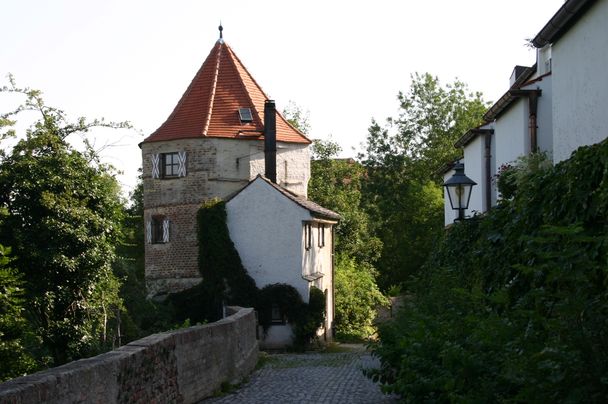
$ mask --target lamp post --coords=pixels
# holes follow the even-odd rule
[[[454,220],[455,222],[465,220],[464,212],[468,207],[470,200],[472,188],[476,183],[464,174],[464,164],[458,162],[454,167],[455,172],[453,176],[448,179],[443,185],[446,189],[452,209],[458,210],[458,218]]]

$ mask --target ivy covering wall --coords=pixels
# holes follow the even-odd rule
[[[421,274],[409,286],[411,300],[395,321],[380,329],[380,343],[374,348],[382,363],[382,368],[371,376],[383,382],[385,390],[399,393],[409,402],[605,402],[608,390],[608,141],[600,144],[581,148],[570,159],[554,166],[539,164],[539,156],[531,156],[510,169],[509,199],[504,199],[484,217],[477,217],[450,227]]]
[[[200,273],[203,279],[201,283],[194,287],[179,293],[172,294],[168,299],[174,310],[176,318],[180,321],[187,321],[194,323],[222,319],[223,305],[235,305],[243,307],[254,307],[258,312],[259,323],[266,331],[271,324],[271,312],[273,304],[277,304],[285,315],[287,320],[293,327],[295,339],[294,346],[304,347],[314,338],[316,330],[323,324],[325,308],[325,299],[322,291],[314,287],[310,289],[309,303],[304,303],[299,293],[293,286],[285,284],[271,284],[259,290],[255,282],[247,272],[231,239],[227,225],[226,205],[224,201],[214,199],[203,203],[197,214],[199,253],[198,263]]]

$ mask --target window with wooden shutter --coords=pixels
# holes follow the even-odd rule
[[[146,228],[147,234],[148,242],[153,244],[169,243],[170,227],[170,223],[169,219],[164,216],[160,215],[154,215],[148,223]]]
[[[178,153],[178,160],[179,164],[178,169],[178,176],[181,177],[185,177],[186,175],[186,153],[187,152],[183,151]]]
[[[170,223],[168,218],[164,218],[162,224],[162,237],[163,243],[169,243]]]
[[[158,154],[153,154],[149,157],[151,157],[152,169],[152,173],[151,171],[152,178],[160,178],[160,155]]]
[[[148,221],[146,225],[146,239],[148,244],[152,243],[152,221]]]

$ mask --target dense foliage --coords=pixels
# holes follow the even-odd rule
[[[188,319],[193,322],[206,321],[215,321],[222,317],[223,304],[238,305],[244,307],[253,307],[256,301],[257,289],[255,282],[249,275],[243,266],[239,255],[230,237],[226,221],[226,215],[225,202],[215,199],[203,203],[197,214],[199,251],[198,258],[199,270],[203,280],[199,285],[179,293],[172,294],[169,299],[173,304],[179,319]]]
[[[327,208],[340,213],[341,219],[336,227],[335,254],[335,320],[334,324],[337,338],[344,340],[360,340],[368,338],[375,332],[373,322],[378,306],[388,304],[379,291],[376,282],[377,272],[373,265],[379,259],[382,249],[382,242],[372,234],[368,215],[362,207],[362,183],[365,179],[365,168],[353,159],[336,159],[341,149],[334,141],[317,141],[313,142],[313,159],[311,167],[311,179],[309,183],[309,198]]]
[[[336,258],[335,285],[335,317],[336,337],[341,340],[362,340],[370,338],[376,331],[374,324],[378,307],[389,304],[387,300],[379,290],[376,284],[374,268],[367,263],[357,263],[354,259],[340,253]]]
[[[147,298],[145,279],[143,199],[143,182],[140,175],[136,186],[130,195],[130,205],[125,207],[122,224],[123,238],[117,246],[117,257],[113,266],[114,272],[121,281],[120,294],[124,305],[117,318],[119,327],[121,331],[116,345],[121,345],[154,333],[168,330],[176,327],[176,323],[180,323],[175,314],[172,306],[164,302],[158,302]]]
[[[294,347],[297,349],[302,349],[308,346],[311,341],[315,338],[317,330],[323,325],[325,309],[325,297],[323,292],[314,286],[310,288],[308,304],[303,302],[299,292],[291,285],[278,283],[268,285],[259,290],[258,299],[255,307],[258,313],[258,320],[266,332],[272,324],[272,310],[274,305],[284,318],[284,320],[293,326],[294,336]]]
[[[510,183],[513,194],[485,216],[452,226],[426,266],[410,286],[412,294],[408,304],[395,321],[380,330],[381,343],[374,348],[382,361],[382,368],[373,375],[383,382],[387,390],[400,393],[406,402],[605,402],[608,392],[608,236],[608,140],[600,144],[578,149],[571,159],[550,167],[540,163],[543,157],[534,156],[519,163],[515,179]]]
[[[374,263],[378,258],[382,250],[382,243],[370,230],[371,226],[368,215],[362,207],[362,185],[365,179],[365,169],[361,164],[352,159],[341,159],[337,157],[342,150],[336,142],[315,140],[312,147],[313,160],[311,164],[311,177],[308,190],[310,199],[323,206],[340,214],[341,218],[336,227],[335,252],[354,258],[357,262]]]
[[[425,261],[443,227],[443,202],[440,178],[432,175],[440,166],[459,157],[459,151],[453,147],[456,140],[469,129],[479,124],[487,107],[480,93],[471,93],[465,84],[459,81],[443,86],[438,79],[428,74],[412,76],[409,92],[399,94],[400,112],[398,118],[388,118],[385,127],[373,121],[366,140],[365,153],[360,156],[367,171],[367,179],[363,184],[364,204],[374,226],[373,230],[383,243],[382,255],[376,265],[380,274],[379,283],[383,290],[407,280],[409,276],[416,273]]]
[[[9,257],[10,249],[0,245],[0,382],[10,378],[25,374],[35,367],[35,362],[25,345],[30,333],[24,314],[23,285],[20,274],[9,266],[10,261]]]
[[[113,274],[111,265],[115,257],[115,246],[119,240],[122,209],[118,185],[110,168],[100,163],[91,147],[85,141],[85,152],[79,152],[68,143],[67,137],[74,133],[85,133],[93,126],[123,127],[127,124],[114,124],[97,121],[88,122],[83,117],[74,123],[67,121],[62,111],[46,106],[37,91],[17,88],[11,78],[11,86],[2,89],[25,97],[26,101],[15,110],[3,115],[2,126],[11,126],[11,118],[25,110],[35,111],[41,117],[0,161],[0,203],[7,213],[2,222],[0,242],[11,247],[15,257],[11,265],[22,275],[25,288],[25,304],[28,319],[34,334],[43,340],[41,349],[37,356],[42,363],[48,354],[55,365],[93,353],[112,341],[114,330],[110,328],[110,321],[120,309],[121,301],[118,295],[119,283]],[[3,136],[13,134],[9,129]]]

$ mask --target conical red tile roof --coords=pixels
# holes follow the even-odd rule
[[[169,117],[157,130],[144,140],[144,142],[164,141],[178,139],[204,137],[211,137],[241,139],[263,139],[264,103],[268,98],[229,46],[220,38],[213,48],[182,97]],[[289,124],[281,114],[277,112],[276,125],[277,129],[277,141],[307,144],[311,142],[304,134]],[[251,108],[253,123],[242,123],[239,114],[239,108]]]

